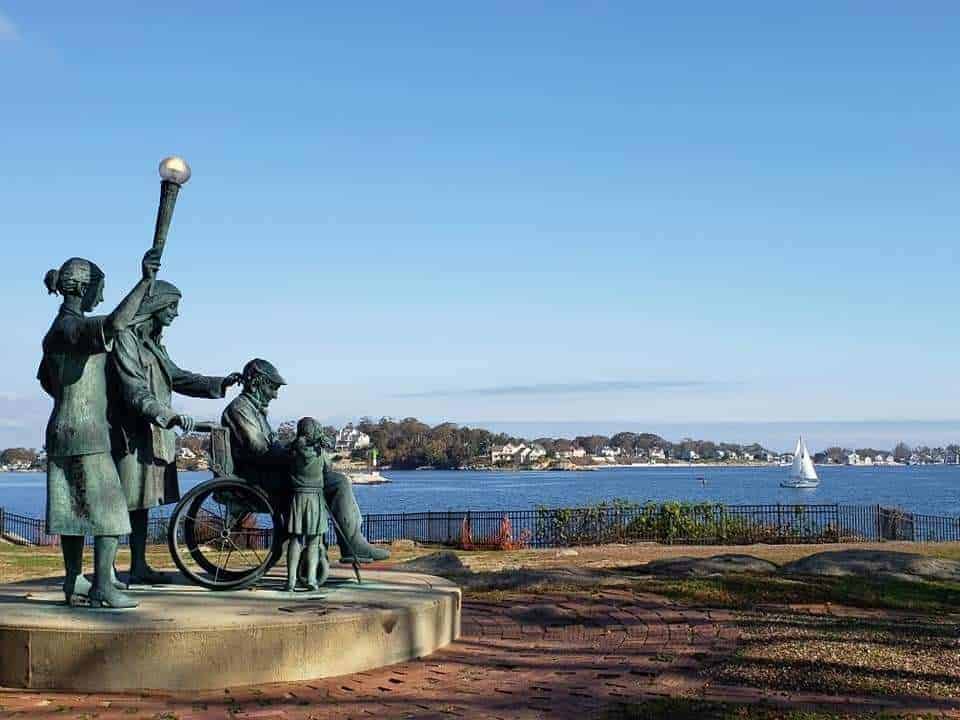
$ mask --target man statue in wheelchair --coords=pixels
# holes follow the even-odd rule
[[[222,423],[229,431],[235,475],[256,483],[269,492],[290,487],[293,457],[289,447],[280,443],[267,418],[267,409],[270,402],[276,398],[280,387],[287,384],[273,364],[263,359],[254,359],[246,364],[242,373],[243,392],[231,402],[223,412]],[[336,523],[337,536],[342,562],[357,561],[363,563],[387,559],[391,553],[385,549],[371,545],[362,534],[361,527],[362,516],[349,479],[345,474],[328,467],[325,471],[323,495],[327,506]]]

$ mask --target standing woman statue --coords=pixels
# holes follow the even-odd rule
[[[44,280],[49,293],[63,296],[61,308],[43,340],[43,356],[37,376],[42,386],[55,402],[46,430],[46,448],[48,456],[46,526],[49,533],[60,535],[65,568],[64,593],[69,606],[86,594],[92,607],[131,608],[138,604],[113,584],[113,569],[119,536],[131,531],[124,494],[111,453],[110,428],[107,417],[107,355],[117,337],[133,319],[147,289],[160,266],[159,253],[151,249],[142,260],[142,278],[112,313],[105,317],[84,316],[103,300],[104,274],[94,263],[82,258],[70,258],[57,270],[48,271]],[[94,585],[82,576],[84,536],[94,535]]]
[[[118,335],[110,356],[111,390],[120,396],[110,402],[115,435],[113,446],[116,462],[130,515],[131,583],[158,584],[170,582],[169,577],[152,569],[146,561],[146,542],[149,508],[177,502],[180,498],[176,461],[175,426],[188,433],[194,428],[194,419],[171,408],[172,393],[205,398],[223,398],[228,388],[241,380],[238,372],[221,378],[186,372],[174,364],[162,342],[162,332],[177,318],[181,291],[170,283],[157,280],[149,297],[144,297],[130,327]]]

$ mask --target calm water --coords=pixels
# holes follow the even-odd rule
[[[539,506],[571,506],[618,498],[637,501],[656,500],[712,501],[730,504],[805,503],[878,504],[901,507],[919,513],[960,516],[960,466],[866,467],[820,466],[821,486],[811,490],[792,490],[779,487],[779,480],[786,476],[787,468],[714,468],[710,467],[614,468],[585,472],[525,472],[385,471],[392,484],[355,487],[360,506],[368,513],[461,509],[524,509]],[[10,511],[40,517],[44,511],[46,477],[42,474],[0,473],[0,505]],[[182,491],[210,477],[210,473],[181,473]]]

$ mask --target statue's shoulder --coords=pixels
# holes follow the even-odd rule
[[[230,402],[224,410],[222,416],[224,420],[239,420],[248,419],[256,416],[258,412],[257,408],[253,401],[242,392]]]
[[[226,408],[224,410],[224,416],[231,415],[241,411],[247,409],[250,404],[243,394],[240,394],[227,404]]]

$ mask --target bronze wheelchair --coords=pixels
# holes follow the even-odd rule
[[[231,452],[229,430],[215,423],[201,422],[194,427],[196,431],[210,433],[210,466],[214,477],[198,485],[183,495],[170,516],[167,532],[168,546],[173,560],[181,573],[194,583],[212,590],[239,590],[253,585],[282,558],[289,535],[286,521],[291,498],[289,487],[270,487],[235,476]],[[355,559],[351,562],[358,584],[362,579],[355,553],[351,553]],[[336,528],[336,518],[331,514],[331,521]]]
[[[214,477],[198,485],[184,494],[170,516],[167,534],[169,550],[178,569],[192,582],[212,590],[238,590],[254,584],[281,559],[288,536],[286,530],[286,515],[289,504],[289,492],[275,488],[267,488],[234,475],[228,429],[214,423],[197,423],[196,431],[210,433],[210,466]]]

